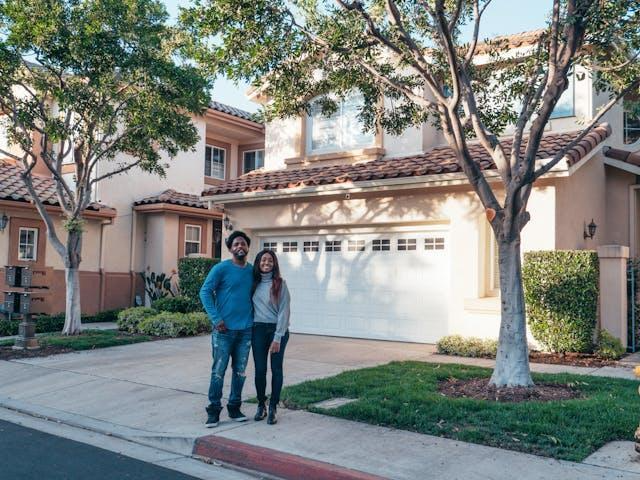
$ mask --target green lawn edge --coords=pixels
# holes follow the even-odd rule
[[[606,443],[619,440],[632,440],[640,418],[640,400],[637,381],[611,378],[569,374],[533,374],[534,381],[567,384],[579,390],[582,395],[581,399],[547,402],[500,403],[463,398],[447,398],[437,391],[438,382],[451,378],[489,378],[491,369],[462,365],[408,361],[394,362],[380,366],[348,371],[335,376],[306,382],[284,388],[281,398],[288,408],[304,409],[313,412],[373,424],[571,461],[581,461]],[[312,407],[314,403],[336,397],[355,398],[359,400],[335,409],[328,410]]]
[[[90,330],[84,330],[80,335],[68,336],[57,333],[42,334],[37,336],[38,342],[41,347],[50,346],[55,346],[79,351],[118,346],[150,341],[156,339],[152,336],[137,334],[130,334],[114,330]],[[0,341],[0,346],[10,346],[14,344],[13,338]]]

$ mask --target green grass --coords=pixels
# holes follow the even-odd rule
[[[571,384],[581,391],[583,398],[573,400],[546,402],[501,403],[462,398],[447,398],[437,391],[438,382],[452,377],[462,379],[490,376],[491,370],[476,367],[415,362],[394,362],[382,366],[345,372],[334,377],[308,382],[285,388],[281,397],[287,406],[348,419],[519,451],[573,461],[580,461],[609,441],[631,440],[640,420],[640,398],[638,394],[638,381],[564,374],[534,374],[534,381],[567,384]],[[315,409],[311,404],[335,397],[357,398],[357,401],[332,410]]]
[[[38,341],[41,346],[57,346],[63,348],[68,348],[74,350],[86,350],[130,344],[149,341],[154,338],[146,335],[130,334],[112,330],[85,330],[80,335],[74,336],[65,336],[58,333],[54,334],[50,334],[38,335]],[[5,340],[0,342],[0,346],[9,346],[14,344],[14,340]]]

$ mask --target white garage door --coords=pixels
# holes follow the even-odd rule
[[[447,333],[449,286],[448,236],[446,231],[421,231],[414,232],[289,236],[263,237],[261,246],[277,251],[283,276],[286,280],[292,296],[291,332],[432,343]]]

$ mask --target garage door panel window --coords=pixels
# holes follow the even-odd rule
[[[271,250],[272,251],[277,253],[278,249],[277,248],[277,242],[264,242],[263,245],[263,249]]]
[[[372,241],[372,250],[375,251],[390,251],[390,239],[376,239]]]
[[[414,237],[414,239],[398,239],[397,245],[397,249],[400,251],[416,250],[417,241]]]
[[[342,242],[340,241],[326,241],[325,244],[325,251],[328,252],[340,252],[341,250],[341,246]]]
[[[298,243],[297,241],[294,241],[290,242],[283,242],[283,247],[282,251],[285,253],[290,253],[297,252],[298,250]]]
[[[306,252],[318,252],[319,250],[319,241],[306,241],[304,242],[303,243],[303,251]]]
[[[364,252],[366,249],[365,244],[365,240],[349,240],[348,243],[348,251],[351,252]]]
[[[427,237],[424,241],[424,246],[425,250],[445,250],[445,237]]]

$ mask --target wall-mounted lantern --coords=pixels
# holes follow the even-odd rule
[[[233,226],[228,216],[225,215],[224,219],[223,220],[223,224],[226,231],[228,231],[228,232],[233,230]]]
[[[587,226],[585,221],[583,236],[585,240],[586,239],[588,238],[592,240],[595,235],[597,227],[597,226],[592,218],[592,220]]]
[[[5,213],[4,212],[0,218],[0,232],[5,230],[6,227],[9,219]]]

